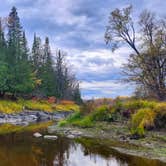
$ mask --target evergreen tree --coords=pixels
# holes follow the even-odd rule
[[[38,77],[39,77],[40,69],[43,63],[43,50],[41,41],[40,37],[37,37],[35,33],[34,37],[32,49],[32,53],[31,57],[34,71],[36,72],[37,76]]]
[[[0,20],[0,95],[2,98],[5,93],[5,90],[6,92],[8,88],[6,82],[7,84],[7,76],[8,70],[6,62],[6,58],[5,60],[6,56],[7,48],[4,34],[1,22]]]
[[[28,61],[28,52],[27,43],[25,35],[25,33],[23,33],[21,23],[20,25],[20,20],[18,16],[17,11],[15,7],[13,7],[9,15],[10,23],[9,25],[8,23],[8,45],[7,60],[9,72],[8,82],[9,92],[10,92],[14,95],[22,93],[25,93],[30,90],[34,87],[34,83],[32,74],[30,69],[30,65]]]
[[[41,73],[40,79],[41,77],[41,90],[48,96],[54,96],[55,94],[55,76],[53,67],[53,63],[50,47],[49,43],[49,39],[50,38],[46,37],[45,42],[43,49],[43,57],[42,61],[43,65],[42,66],[41,71],[40,75]]]
[[[65,81],[66,83],[64,75],[65,64],[64,62],[65,54],[59,50],[57,53],[56,58],[55,67],[56,83],[56,97],[60,99],[62,99],[64,96],[66,87],[64,86],[66,86]]]
[[[83,102],[81,98],[80,87],[79,88],[79,83],[77,83],[74,89],[73,95],[73,99],[77,104],[81,104]]]
[[[20,58],[19,58],[17,67],[18,71],[22,71],[17,73],[19,73],[17,77],[18,82],[19,82],[17,86],[16,87],[18,91],[18,92],[23,93],[27,93],[32,91],[35,86],[35,76],[32,71],[32,67],[29,60],[29,50],[27,44],[26,35],[25,37],[25,32],[23,32],[23,34],[22,38],[20,42],[21,42],[20,48],[21,50],[20,54]]]

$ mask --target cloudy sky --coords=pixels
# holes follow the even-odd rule
[[[26,31],[29,43],[31,43],[35,32],[44,39],[45,36],[50,37],[52,52],[55,53],[56,49],[60,48],[68,53],[67,60],[75,73],[77,78],[81,81],[81,91],[84,98],[101,97],[115,97],[119,95],[131,95],[134,89],[132,85],[126,85],[120,81],[122,77],[121,72],[121,68],[122,64],[126,63],[128,56],[131,51],[126,45],[117,50],[116,52],[112,53],[110,48],[104,43],[104,36],[105,28],[107,24],[109,12],[116,8],[122,8],[130,4],[132,4],[134,8],[134,16],[137,16],[142,9],[149,9],[163,16],[166,5],[166,1],[162,0],[0,0],[0,16],[4,17],[7,16],[12,6],[16,6],[23,26]]]

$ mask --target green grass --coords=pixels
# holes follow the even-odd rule
[[[108,107],[104,105],[105,106],[102,106],[98,108],[93,112],[85,116],[82,115],[80,111],[77,112],[68,117],[66,120],[63,120],[58,123],[58,126],[61,127],[68,125],[78,126],[83,128],[92,127],[93,127],[93,126],[96,120],[97,121],[108,121],[110,116],[108,116],[110,112],[109,107]]]

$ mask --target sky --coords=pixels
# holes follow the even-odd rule
[[[25,29],[29,44],[31,45],[34,33],[35,33],[44,39],[47,35],[50,39],[53,55],[57,49],[61,49],[67,53],[66,61],[76,75],[77,79],[80,81],[80,85],[82,96],[87,99],[105,97],[128,96],[132,95],[135,86],[131,84],[126,84],[120,80],[122,79],[122,65],[128,62],[128,55],[133,51],[126,45],[124,45],[113,53],[108,45],[107,46],[104,40],[104,35],[108,20],[109,13],[116,8],[122,8],[133,4],[133,15],[136,19],[142,9],[149,9],[155,12],[160,16],[164,15],[166,5],[166,1],[162,0],[0,0],[0,17],[7,17],[13,5],[16,7],[24,29]]]

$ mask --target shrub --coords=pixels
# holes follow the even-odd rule
[[[67,105],[71,105],[75,104],[75,102],[70,100],[64,100],[60,101],[60,104]]]
[[[164,128],[166,128],[166,103],[161,103],[157,104],[157,105],[154,109],[154,111],[156,114],[154,121],[155,127],[159,129]]]
[[[132,101],[128,101],[123,104],[123,108],[126,110],[136,110],[144,108],[148,108],[152,109],[156,106],[156,102],[152,101],[142,100],[130,100]]]
[[[78,120],[72,123],[72,125],[75,125],[83,128],[92,127],[93,125],[93,121],[91,117],[92,116],[85,116],[87,117],[82,118],[84,119]]]
[[[61,111],[77,111],[78,113],[79,109],[79,106],[76,104],[69,104],[61,105],[63,104],[58,104],[56,105],[52,105],[52,107],[54,110]]]
[[[79,112],[77,112],[71,115],[67,118],[67,122],[71,123],[77,120],[80,120],[81,118],[81,113]]]
[[[9,114],[13,113],[17,113],[22,111],[23,107],[22,105],[16,102],[6,100],[5,102],[5,100],[1,100],[0,103],[0,112]]]
[[[51,103],[56,103],[56,101],[57,99],[53,96],[50,97],[49,96],[47,100],[49,104],[50,103],[53,104]]]
[[[131,133],[134,134],[138,134],[140,136],[144,136],[145,132],[145,128],[148,129],[155,126],[154,125],[155,112],[148,108],[143,108],[145,109],[139,109],[136,114],[133,115],[131,121]]]
[[[68,117],[66,120],[60,120],[62,121],[58,122],[58,126],[61,127],[65,126],[69,124],[74,125],[79,125],[79,121],[80,123],[83,119],[82,118],[84,117],[82,117],[80,112],[78,112],[80,111],[76,112]]]
[[[81,107],[81,112],[85,115],[92,113],[96,108],[96,105],[94,101],[93,100],[89,100],[91,101],[88,101],[84,103],[83,104]]]
[[[62,120],[58,122],[58,127],[63,127],[67,125],[68,124],[67,120]]]
[[[45,101],[35,101],[30,100],[26,101],[21,101],[21,102],[24,106],[26,108],[32,110],[38,110],[50,112],[54,110],[52,110],[51,104],[50,104]]]
[[[94,111],[91,115],[93,120],[96,121],[109,121],[111,117],[111,113],[109,107],[104,105],[102,106],[97,108],[96,111]]]
[[[112,112],[121,112],[121,111],[123,108],[123,104],[121,100],[119,99],[121,98],[116,98],[113,105],[112,110]]]

